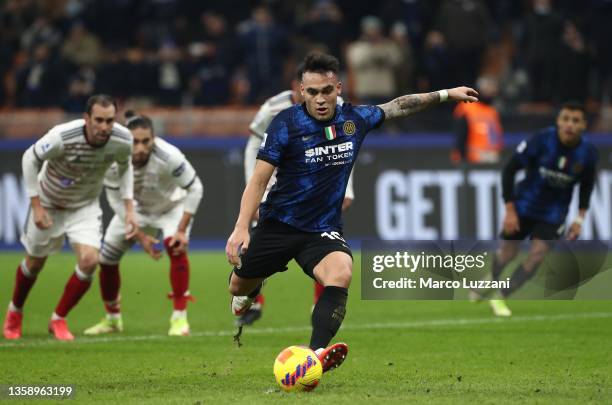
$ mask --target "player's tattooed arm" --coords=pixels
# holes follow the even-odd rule
[[[478,94],[475,90],[468,87],[459,87],[450,89],[427,93],[414,94],[401,96],[389,102],[378,106],[385,112],[385,118],[388,119],[407,116],[419,112],[439,103],[448,100],[470,102],[478,101]]]
[[[387,103],[380,105],[380,107],[384,110],[386,119],[389,119],[406,116],[423,110],[440,102],[440,96],[439,92],[429,92],[431,93],[414,94],[401,96]]]

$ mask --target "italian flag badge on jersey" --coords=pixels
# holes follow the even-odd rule
[[[337,136],[336,130],[334,125],[326,127],[325,128],[325,136],[327,140],[332,140],[336,138]]]

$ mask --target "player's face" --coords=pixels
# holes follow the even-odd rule
[[[114,105],[103,106],[99,104],[94,104],[92,107],[91,114],[85,113],[84,117],[86,125],[86,132],[88,140],[91,144],[98,145],[102,145],[106,143],[111,135],[116,113]]]
[[[562,144],[567,145],[572,145],[578,142],[582,134],[586,129],[587,125],[586,118],[581,110],[562,109],[559,114],[556,121],[559,137]]]
[[[133,138],[133,147],[132,162],[135,167],[141,167],[147,163],[153,148],[154,144],[154,138],[151,129],[140,128],[136,128],[131,131]]]
[[[305,72],[302,77],[301,89],[301,93],[304,98],[308,112],[311,116],[320,121],[326,121],[332,118],[335,112],[336,102],[337,97],[341,92],[342,86],[335,74],[331,72],[322,73],[310,72]]]

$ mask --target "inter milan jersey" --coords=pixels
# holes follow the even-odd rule
[[[384,121],[384,113],[379,106],[353,106],[346,103],[341,106],[337,106],[334,117],[328,121],[319,121],[308,114],[305,105],[296,105],[281,112],[272,121],[265,134],[257,158],[268,162],[278,168],[277,182],[260,208],[260,220],[275,219],[306,232],[319,232],[341,230],[341,208],[349,176],[357,155],[365,136],[370,130],[379,126]]]
[[[528,141],[524,141],[516,148],[515,157],[526,170],[525,178],[516,187],[516,194],[515,206],[519,216],[532,218],[551,224],[559,224],[564,223],[572,197],[572,193],[576,183],[581,182],[588,176],[593,177],[597,160],[597,154],[593,145],[583,138],[577,146],[567,147],[561,144],[554,126],[541,131]]]

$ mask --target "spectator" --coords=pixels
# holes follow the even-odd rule
[[[330,0],[318,0],[308,14],[306,22],[301,27],[300,32],[306,39],[310,48],[316,47],[320,48],[324,46],[328,52],[338,57],[342,55],[342,51],[346,41],[346,31],[342,12],[336,4]]]
[[[390,33],[390,37],[396,47],[396,51],[399,56],[399,61],[396,67],[395,72],[396,90],[395,95],[398,96],[406,94],[410,94],[414,92],[414,80],[413,76],[414,68],[414,54],[406,25],[400,22],[395,22],[391,28]]]
[[[180,62],[180,51],[173,43],[167,42],[160,47],[157,56],[157,60],[154,65],[155,74],[156,78],[155,82],[157,86],[156,92],[157,104],[165,106],[178,106],[181,104],[182,92],[185,86],[185,78],[186,74],[184,65]]]
[[[555,91],[559,84],[558,75],[560,43],[563,27],[562,18],[552,10],[551,0],[534,0],[532,12],[523,20],[523,45],[530,85],[532,92],[532,101],[552,103],[555,97]]]
[[[589,72],[590,68],[589,63],[589,58],[584,37],[573,22],[567,21],[564,25],[560,55],[559,74],[559,100],[574,100],[584,104],[588,95]]]
[[[94,66],[98,64],[100,57],[100,45],[98,39],[88,31],[82,22],[76,22],[71,28],[68,36],[64,42],[62,48],[62,55],[65,60],[77,66],[87,65]]]
[[[200,30],[195,35],[196,40],[188,46],[192,73],[189,86],[192,94],[194,105],[215,105],[227,103],[230,96],[230,83],[232,70],[235,65],[236,42],[234,36],[228,31],[225,19],[220,15],[210,12],[202,13]]]
[[[362,104],[379,104],[394,97],[396,93],[395,71],[400,62],[400,55],[395,44],[384,36],[382,24],[378,17],[368,16],[361,21],[362,38],[348,46],[347,55],[348,68],[353,78],[353,94]]]
[[[92,95],[95,88],[95,78],[96,80],[95,72],[91,67],[83,66],[76,74],[71,77],[68,84],[68,92],[66,98],[63,103],[63,108],[67,113],[78,114],[82,113],[83,107],[91,95]]]
[[[612,99],[612,48],[610,45],[610,38],[612,38],[612,3],[608,0],[592,0],[592,15],[589,21],[589,34],[594,52],[595,56],[595,65],[598,77],[597,83],[598,95],[599,100]]]
[[[449,64],[447,74],[451,82],[469,86],[473,84],[479,75],[484,52],[488,43],[492,22],[486,6],[482,0],[444,0],[441,5],[436,16],[434,30],[439,32],[442,36],[446,45],[449,57]]]
[[[59,104],[58,101],[62,99],[64,92],[63,72],[57,62],[53,60],[49,45],[40,42],[34,49],[31,57],[24,67],[17,72],[17,89],[18,97],[17,104],[21,107],[30,107],[41,108],[54,106]]]
[[[44,44],[53,49],[59,45],[62,39],[61,33],[55,28],[51,24],[47,18],[39,16],[34,22],[21,36],[21,48],[27,51],[32,51],[38,44]]]
[[[283,84],[283,64],[288,52],[287,32],[278,25],[274,21],[269,9],[259,5],[253,11],[251,19],[242,24],[239,28],[239,34],[242,58],[245,64],[250,85],[250,89],[248,103],[259,103],[280,91]]]
[[[481,77],[477,82],[477,88],[479,92],[479,101],[474,103],[458,103],[453,113],[455,124],[456,146],[451,155],[451,159],[455,162],[466,161],[473,164],[484,163],[498,163],[503,144],[503,132],[499,115],[493,104],[498,92],[498,84],[496,80],[490,77]]]

